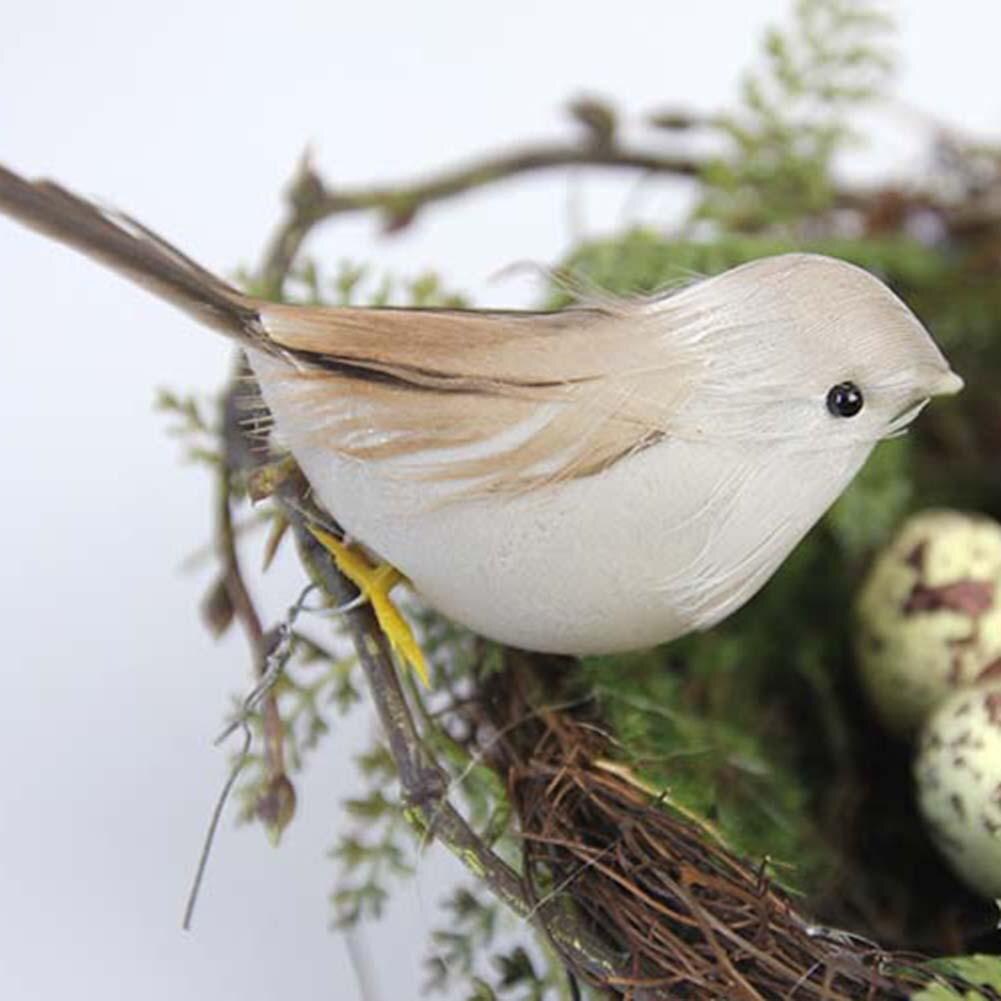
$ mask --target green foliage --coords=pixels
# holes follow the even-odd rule
[[[823,254],[850,261],[874,273],[901,289],[935,288],[947,285],[956,278],[956,265],[948,255],[901,235],[856,240],[818,234],[808,238],[795,239],[790,236],[730,234],[711,241],[668,237],[651,230],[639,228],[605,239],[585,243],[573,251],[560,268],[576,278],[580,283],[624,295],[660,293],[696,278],[705,277],[758,258],[796,251]],[[554,308],[567,304],[571,296],[557,288],[549,299]]]
[[[167,415],[171,422],[167,430],[168,435],[182,440],[185,445],[185,457],[189,462],[202,463],[217,468],[221,466],[222,458],[217,445],[220,430],[216,421],[207,417],[205,413],[207,408],[218,409],[217,401],[200,399],[192,394],[180,395],[166,388],[160,388],[154,402],[154,411]]]
[[[440,904],[448,925],[431,932],[431,954],[426,963],[428,974],[423,993],[453,991],[461,985],[470,985],[469,1001],[482,999],[514,1001],[542,1001],[555,995],[559,984],[566,980],[562,967],[547,956],[534,958],[522,944],[511,944],[503,948],[500,939],[511,939],[510,931],[506,935],[502,926],[507,915],[501,913],[497,903],[466,887],[460,887]]]
[[[483,951],[491,948],[497,931],[498,911],[496,903],[486,900],[468,888],[460,887],[440,904],[447,921],[447,927],[434,930],[431,935],[431,955],[425,963],[429,974],[423,990],[445,992],[456,982],[473,977],[477,961]]]
[[[834,191],[830,174],[832,160],[853,136],[848,119],[853,109],[881,94],[893,65],[886,53],[887,16],[875,5],[864,0],[797,0],[795,18],[789,30],[770,29],[765,38],[765,67],[744,77],[741,110],[718,121],[731,146],[729,154],[711,161],[704,174],[704,190],[694,217],[716,221],[726,230],[753,230],[776,225],[794,226],[832,206]]]
[[[980,987],[990,988],[1001,993],[1001,957],[985,955],[972,955],[965,957],[957,957],[935,961],[932,966],[952,978],[957,978],[970,986],[969,990],[958,989],[943,982],[931,984],[912,996],[912,1001],[991,1001],[989,995],[975,988]]]
[[[524,948],[518,946],[508,952],[499,954],[492,958],[499,974],[498,991],[507,996],[519,989],[518,997],[523,1001],[541,1001],[546,996],[549,984],[537,971],[531,957]]]
[[[375,275],[370,267],[343,260],[331,277],[325,277],[315,261],[306,260],[290,274],[285,300],[289,302],[314,305],[363,306],[379,307],[397,305],[420,308],[437,307],[460,308],[468,304],[464,295],[446,288],[437,274],[432,271],[426,271],[408,280],[389,274]]]
[[[356,758],[356,763],[367,788],[365,795],[348,800],[343,806],[354,827],[350,833],[340,835],[330,855],[339,862],[340,872],[335,890],[331,894],[335,924],[340,927],[350,926],[362,919],[380,917],[389,893],[387,880],[411,875],[413,866],[406,860],[413,847],[412,832],[396,796],[387,795],[386,790],[396,788],[395,766],[389,752],[379,744]]]

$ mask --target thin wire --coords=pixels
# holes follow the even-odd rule
[[[306,605],[306,599],[318,586],[311,582],[303,590],[278,628],[278,640],[266,658],[262,675],[244,699],[238,714],[213,741],[213,746],[219,746],[238,730],[243,731],[243,744],[217,799],[211,815],[184,910],[182,929],[190,931],[197,900],[225,806],[240,773],[248,762],[253,738],[248,720],[260,703],[278,682],[294,648],[294,624],[302,612],[333,616],[345,614],[366,601],[361,595],[344,604],[331,609]]]
[[[237,728],[246,727],[249,718],[266,694],[273,688],[290,656],[292,647],[292,628],[300,613],[305,610],[314,611],[305,607],[305,600],[317,585],[311,582],[301,593],[294,605],[289,608],[286,618],[278,627],[278,640],[265,658],[265,668],[258,681],[244,699],[239,713],[230,723],[214,740],[213,746],[220,746]]]
[[[183,930],[190,931],[196,904],[223,810],[240,772],[248,759],[252,736],[249,726],[243,723],[244,742],[235,765],[232,769],[218,797],[213,810],[185,907],[182,925]]]

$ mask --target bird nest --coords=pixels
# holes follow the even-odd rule
[[[598,976],[557,938],[552,940],[570,970],[610,995],[638,1001],[645,998],[812,999],[909,998],[933,979],[946,986],[951,978],[932,973],[919,956],[885,950],[862,936],[813,923],[800,902],[769,877],[767,863],[747,861],[728,847],[713,828],[650,787],[611,757],[617,749],[588,702],[571,708],[539,710],[528,693],[538,690],[537,678],[528,678],[532,658],[508,656],[506,670],[489,678],[477,703],[499,735],[490,738],[492,765],[505,775],[523,843],[524,879],[534,910],[557,899],[619,959],[616,969]],[[987,987],[982,998],[1001,998]],[[961,993],[970,985],[954,980]]]

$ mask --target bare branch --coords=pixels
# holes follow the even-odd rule
[[[622,146],[605,134],[599,139],[590,131],[577,143],[542,143],[485,155],[468,163],[441,171],[421,181],[347,189],[328,187],[305,157],[288,193],[289,215],[272,237],[261,272],[261,282],[268,295],[278,295],[298,251],[314,226],[335,216],[368,211],[378,212],[383,218],[386,231],[393,232],[406,227],[425,206],[528,173],[570,167],[604,167],[686,177],[698,176],[705,164],[699,159]]]

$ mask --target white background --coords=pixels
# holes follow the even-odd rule
[[[192,934],[178,929],[182,903],[207,816],[224,775],[224,755],[209,746],[232,694],[247,685],[246,652],[237,633],[216,645],[199,625],[196,610],[207,573],[182,574],[180,564],[208,536],[209,477],[182,465],[151,404],[158,385],[211,392],[226,376],[230,349],[186,319],[88,262],[0,219],[0,671],[0,998],[358,999],[344,939],[325,930],[334,865],[323,856],[339,825],[338,799],[353,789],[349,754],[369,725],[364,713],[331,739],[300,790],[300,815],[276,852],[257,829],[223,828]],[[458,3],[369,0],[365,3],[4,0],[0,22],[0,160],[28,174],[47,174],[127,209],[217,271],[253,264],[280,212],[280,192],[307,143],[328,179],[342,183],[396,180],[513,140],[570,134],[560,105],[583,90],[609,96],[634,113],[669,104],[712,110],[732,102],[739,71],[754,59],[763,26],[786,14],[787,0],[748,0]],[[672,188],[592,171],[539,177],[431,210],[403,237],[380,241],[373,219],[340,222],[325,229],[309,248],[329,263],[345,257],[412,274],[434,265],[483,302],[508,302],[520,290],[486,284],[492,273],[515,260],[552,260],[582,233],[601,233],[637,217],[668,225]],[[997,131],[1001,101],[994,98],[1001,5],[980,0],[922,3],[899,3],[901,66],[896,93],[910,106],[978,131]],[[374,962],[374,999],[417,997],[424,935],[450,868],[431,857],[384,923],[364,929],[359,943]],[[912,119],[898,110],[880,119],[886,136],[866,168],[900,170],[922,145]],[[288,561],[257,590],[274,617],[294,598],[301,577]]]

